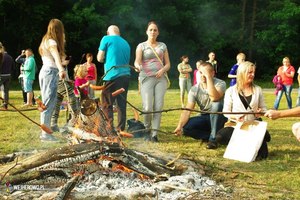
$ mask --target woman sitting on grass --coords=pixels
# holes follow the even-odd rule
[[[256,66],[252,63],[247,61],[242,63],[239,67],[237,71],[237,84],[227,89],[225,93],[223,112],[240,112],[267,111],[267,109],[261,87],[254,84],[253,81],[255,74],[255,70]],[[216,141],[220,144],[227,145],[229,142],[235,127],[229,126],[223,128],[217,133],[216,137]],[[228,118],[231,122],[244,121],[252,121],[256,120],[261,121],[260,115],[249,114],[245,115],[241,115],[225,114],[224,116]],[[271,141],[270,140],[270,135],[267,130],[263,142],[257,155],[263,158],[267,158],[268,154],[267,142]]]

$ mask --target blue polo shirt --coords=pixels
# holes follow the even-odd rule
[[[99,50],[105,51],[105,58],[104,69],[105,73],[113,66],[127,65],[129,64],[130,56],[130,47],[126,40],[124,40],[121,36],[117,35],[109,35],[103,37],[100,43]],[[103,80],[108,81],[113,80],[121,76],[126,75],[130,75],[130,68],[128,67],[122,67],[118,68],[115,68],[109,71],[106,75]]]

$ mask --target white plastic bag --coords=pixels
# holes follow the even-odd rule
[[[240,161],[249,163],[250,162],[254,161],[261,146],[264,138],[267,127],[267,122],[255,121],[251,122],[238,122],[234,130],[230,140],[223,157],[226,158]]]

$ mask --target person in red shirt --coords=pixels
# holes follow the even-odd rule
[[[287,99],[288,109],[291,109],[292,107],[292,102],[291,95],[293,83],[293,79],[295,72],[295,71],[294,67],[290,65],[290,61],[288,57],[284,57],[286,58],[283,58],[283,66],[279,67],[279,68],[277,71],[277,75],[280,75],[282,79],[283,89],[279,91],[278,91],[273,108],[277,110],[279,106],[279,105],[283,92],[285,92],[285,95]]]

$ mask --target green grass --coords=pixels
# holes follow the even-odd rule
[[[129,147],[163,157],[166,154],[176,156],[179,154],[192,159],[203,165],[206,172],[206,176],[208,176],[234,191],[235,199],[300,199],[299,189],[300,181],[300,159],[299,154],[300,148],[300,144],[293,135],[291,131],[292,125],[300,120],[297,118],[290,118],[280,119],[273,121],[263,117],[264,121],[268,122],[268,129],[271,135],[271,142],[268,143],[269,149],[269,156],[266,160],[262,160],[249,163],[240,162],[222,158],[227,147],[221,146],[215,150],[207,150],[204,144],[200,144],[200,142],[191,138],[181,137],[177,137],[172,134],[159,133],[158,136],[160,143],[156,144],[144,142],[142,139],[124,139],[124,143]],[[40,128],[16,112],[0,111],[0,153],[6,154],[19,151],[45,150],[51,148],[67,145],[65,140],[59,132],[53,134],[64,143],[53,144],[41,143],[39,139],[41,132]],[[162,114],[161,130],[172,133],[177,125],[181,111],[174,111]],[[168,90],[165,97],[165,104],[164,109],[180,107],[179,90]],[[130,90],[128,96],[128,101],[140,109],[142,109],[141,97],[136,90]],[[22,102],[21,91],[10,91],[10,102],[19,109]],[[275,99],[274,91],[264,92],[267,108],[272,107]],[[36,110],[23,112],[30,118],[39,123],[40,121],[40,113]],[[62,110],[59,122],[59,126],[63,126],[66,122],[65,117],[65,112]],[[279,109],[285,109],[287,105],[285,97],[283,95]],[[127,119],[134,118],[132,110],[128,105]],[[297,91],[295,88],[292,94],[293,106],[296,103]],[[235,171],[241,172],[237,177],[231,178]],[[100,92],[96,91],[96,96],[100,96]],[[39,91],[35,91],[35,95],[39,94]],[[139,120],[143,121],[142,116]],[[12,110],[11,106],[8,110]]]

